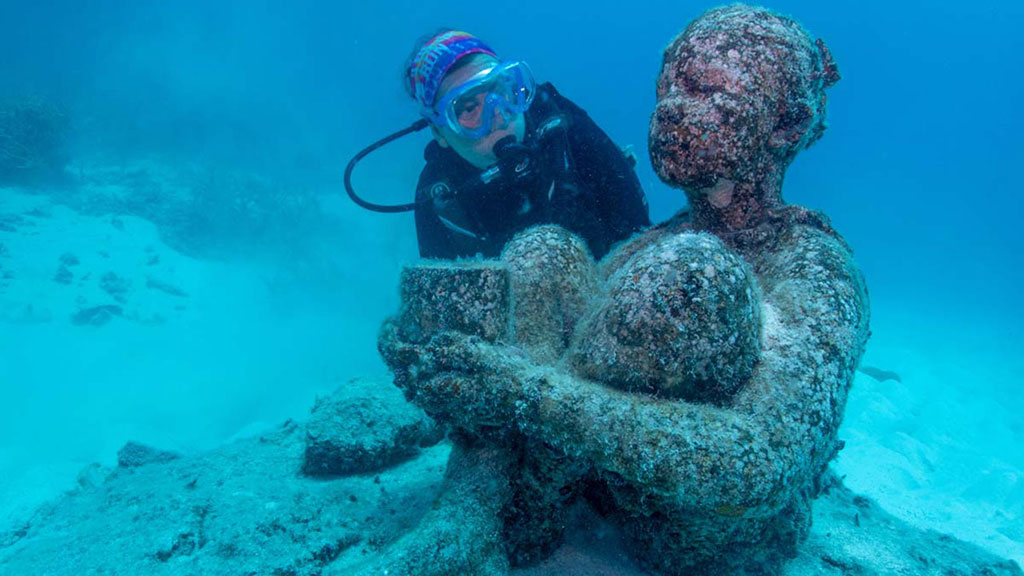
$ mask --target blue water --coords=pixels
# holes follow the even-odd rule
[[[400,68],[415,38],[441,25],[465,27],[487,39],[499,52],[528,60],[539,75],[586,108],[616,140],[643,152],[661,48],[706,6],[650,1],[625,10],[616,2],[560,3],[520,2],[507,6],[466,6],[456,2],[365,4],[241,2],[208,3],[106,2],[101,10],[83,10],[74,2],[5,3],[0,14],[0,53],[5,54],[0,88],[36,91],[66,104],[97,139],[127,151],[159,149],[290,171],[336,168],[361,144],[410,121],[415,115],[400,86]],[[946,297],[979,290],[993,310],[1021,309],[1010,292],[1021,274],[998,264],[1015,256],[1022,243],[1011,231],[1023,203],[1010,167],[1019,165],[1024,151],[1018,137],[1024,124],[1020,110],[1022,57],[1017,31],[1024,18],[1019,2],[869,3],[841,9],[816,2],[776,2],[769,7],[793,15],[831,47],[844,78],[829,94],[831,130],[822,144],[803,154],[790,172],[787,199],[826,210],[857,248],[877,294],[896,283],[906,293],[919,291],[922,274]],[[660,184],[646,162],[638,167],[657,220],[678,209],[682,196]],[[415,177],[418,155],[395,149],[386,162],[393,170]],[[409,180],[396,179],[377,189],[380,198],[405,198]],[[949,282],[948,260],[969,261],[960,282]],[[898,254],[916,262],[913,275]]]
[[[316,255],[321,272],[297,275],[280,296],[196,296],[193,323],[177,329],[173,319],[159,328],[113,324],[88,334],[57,321],[35,325],[0,323],[0,386],[3,441],[11,444],[5,491],[45,476],[55,492],[81,461],[108,459],[125,436],[146,436],[187,447],[213,445],[257,420],[271,420],[304,410],[313,394],[350,375],[384,370],[375,350],[376,327],[397,305],[397,270],[417,254],[412,218],[360,212],[341,196],[341,171],[350,156],[364,145],[417,119],[401,85],[401,66],[417,37],[440,26],[462,27],[486,39],[501,55],[528,60],[537,74],[580,105],[620,144],[633,144],[654,220],[663,220],[684,205],[683,193],[661,184],[646,161],[647,132],[662,48],[710,4],[667,2],[396,2],[392,3],[111,1],[88,7],[79,2],[4,2],[0,3],[0,95],[32,93],[65,107],[74,121],[72,172],[154,158],[165,165],[197,164],[258,173],[285,186],[315,191],[329,222]],[[822,141],[800,155],[788,173],[784,194],[787,201],[823,210],[852,246],[869,283],[875,332],[864,361],[902,372],[904,388],[872,392],[902,397],[885,423],[864,414],[879,406],[870,398],[851,401],[852,434],[868,443],[892,431],[903,416],[916,423],[911,433],[931,456],[932,474],[908,468],[914,482],[891,488],[923,494],[911,503],[928,506],[945,494],[1002,510],[1003,520],[991,520],[997,551],[1023,559],[1024,456],[1017,443],[1024,432],[1024,400],[1021,393],[1024,308],[1021,228],[1024,102],[1024,3],[1007,0],[964,2],[773,2],[767,6],[795,17],[830,47],[843,78],[829,93],[829,128]],[[423,134],[387,148],[362,164],[355,183],[378,202],[408,202],[422,163]],[[980,468],[998,461],[1001,489],[962,481],[967,460]],[[968,530],[987,521],[944,513],[916,518],[931,527]],[[92,430],[64,451],[69,427]],[[215,292],[230,283],[199,280],[189,285]],[[26,434],[32,424],[46,433]]]

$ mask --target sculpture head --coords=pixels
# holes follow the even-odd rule
[[[723,212],[732,225],[748,226],[762,209],[781,204],[781,183],[785,170],[799,152],[821,137],[825,128],[825,90],[839,80],[838,71],[821,39],[816,41],[795,21],[765,9],[737,4],[709,11],[689,25],[665,50],[662,69],[657,82],[657,106],[651,120],[650,147],[652,162],[661,179],[673,186],[684,188],[698,217],[701,210]]]

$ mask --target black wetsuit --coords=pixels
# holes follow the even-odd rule
[[[647,202],[630,160],[589,117],[586,112],[558,93],[550,83],[540,85],[532,105],[525,114],[526,128],[523,144],[530,150],[528,163],[502,165],[501,175],[485,183],[480,176],[486,172],[475,167],[452,150],[431,141],[424,153],[427,163],[421,174],[416,194],[417,206],[415,217],[420,253],[424,258],[446,258],[469,257],[480,254],[486,257],[498,256],[507,241],[518,232],[535,224],[556,223],[580,235],[586,242],[595,258],[601,258],[611,246],[650,224]]]

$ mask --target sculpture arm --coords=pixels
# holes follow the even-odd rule
[[[520,433],[542,440],[569,455],[590,462],[604,473],[614,474],[654,496],[684,508],[737,509],[776,505],[773,495],[782,489],[783,462],[759,436],[756,426],[748,417],[720,408],[657,399],[611,389],[555,369],[533,365],[514,348],[489,344],[477,338],[449,333],[437,336],[426,348],[406,349],[405,354],[416,354],[415,371],[397,370],[397,383],[411,394],[413,401],[440,420],[481,435]]]
[[[401,344],[386,328],[381,348],[396,373],[396,381],[426,410],[440,420],[482,434],[524,433],[595,465],[602,473],[615,475],[645,493],[674,507],[759,516],[774,513],[791,499],[791,491],[806,474],[816,471],[835,454],[835,439],[849,384],[867,334],[867,302],[860,274],[841,242],[813,229],[799,229],[781,241],[777,250],[756,260],[759,276],[775,279],[763,285],[764,339],[761,359],[749,382],[729,406],[720,407],[661,399],[611,389],[553,368],[534,365],[515,347],[488,344],[477,338],[453,333],[439,334],[423,346]]]

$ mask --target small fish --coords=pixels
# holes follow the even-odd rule
[[[901,376],[897,372],[882,369],[872,366],[862,366],[857,369],[862,373],[874,379],[879,382],[884,382],[888,380],[893,380],[897,382],[902,382]]]

